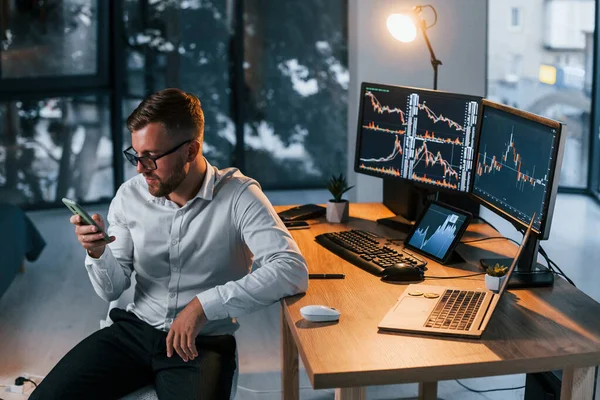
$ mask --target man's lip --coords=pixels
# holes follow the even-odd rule
[[[147,182],[148,183],[155,182],[158,180],[151,178],[145,178]]]

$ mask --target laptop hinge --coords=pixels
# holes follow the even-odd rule
[[[498,296],[494,293],[491,297],[490,301],[489,301],[484,313],[483,312],[483,317],[478,327],[478,330],[483,330],[486,323],[489,322],[488,313],[494,302],[495,296]]]

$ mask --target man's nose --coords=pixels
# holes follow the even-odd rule
[[[136,170],[138,173],[142,173],[150,170],[144,166],[139,160],[137,163]]]

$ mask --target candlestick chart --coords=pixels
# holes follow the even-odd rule
[[[471,98],[442,96],[429,92],[408,88],[397,88],[385,90],[377,88],[366,88],[362,96],[359,131],[358,168],[364,171],[407,179],[452,190],[468,191],[473,161],[473,140],[479,103]]]
[[[544,215],[544,206],[549,188],[549,182],[553,160],[555,133],[548,127],[535,125],[528,120],[506,119],[497,110],[486,111],[483,120],[478,153],[476,159],[476,166],[473,192],[500,208],[512,214],[517,214],[526,222],[535,211],[537,217],[533,227],[538,228]]]

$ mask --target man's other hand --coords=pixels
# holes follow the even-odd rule
[[[99,258],[103,253],[107,243],[104,239],[104,233],[102,233],[105,229],[105,225],[100,214],[94,214],[92,218],[100,228],[100,231],[93,225],[84,224],[80,216],[76,215],[71,216],[70,221],[75,227],[75,232],[79,241],[83,247],[87,250],[89,255],[94,258]],[[114,241],[116,237],[112,236],[110,238],[110,242]]]
[[[175,319],[170,329],[166,339],[167,356],[171,358],[174,349],[185,362],[193,359],[198,356],[195,340],[198,334],[207,321],[203,308],[198,298],[195,297],[181,312]]]

